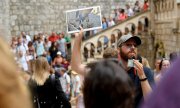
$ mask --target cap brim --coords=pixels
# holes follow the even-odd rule
[[[133,39],[137,42],[136,43],[138,46],[141,45],[141,40],[138,36],[134,36],[125,41],[131,40],[129,39]]]

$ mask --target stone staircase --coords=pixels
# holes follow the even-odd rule
[[[121,32],[123,34],[126,32],[125,29],[129,29],[129,32],[133,31],[131,30],[132,26],[135,26],[135,29],[134,34],[140,36],[140,37],[142,40],[142,44],[139,48],[139,51],[138,51],[142,56],[147,58],[151,66],[153,66],[154,61],[154,39],[150,32],[151,30],[150,23],[149,25],[150,19],[150,11],[146,11],[135,15],[136,16],[131,17],[126,20],[115,25],[94,35],[95,36],[91,36],[87,39],[82,42],[82,52],[85,53],[84,50],[85,46],[87,48],[87,52],[88,58],[85,60],[84,58],[84,62],[86,63],[94,61],[102,58],[102,55],[104,50],[103,46],[104,46],[103,38],[106,37],[107,37],[109,41],[107,45],[109,48],[111,45],[111,41],[110,43],[111,38],[111,34],[114,34],[115,36],[115,49],[117,48],[116,45],[117,41],[119,36],[117,35]],[[98,46],[98,41],[101,41],[102,47],[101,45],[102,51],[100,54],[97,52]],[[141,21],[142,27],[140,27],[140,23]],[[93,48],[93,52],[92,51],[91,48]],[[93,55],[92,57],[92,53],[93,53]],[[149,24],[146,24],[147,23]],[[141,29],[143,30],[140,30]]]

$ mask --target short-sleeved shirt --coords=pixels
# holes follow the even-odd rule
[[[23,44],[19,44],[17,47],[16,51],[18,52],[22,51],[23,55],[26,55],[26,50],[27,52],[28,48],[26,44],[22,43]]]
[[[64,38],[60,38],[62,39],[58,41],[59,47],[58,45],[58,50],[62,52],[66,52],[65,48],[66,49],[65,43],[66,45],[66,40]]]
[[[73,90],[76,90],[76,93],[80,93],[80,86],[81,86],[80,82],[80,78],[77,74],[73,79],[72,83],[73,81]],[[76,85],[76,83],[77,83],[77,84]]]
[[[70,92],[70,87],[68,91],[67,88],[67,84],[70,84],[70,78],[68,74],[66,73],[64,73],[64,75],[60,77],[60,81],[62,86],[63,91],[66,92],[66,91]]]

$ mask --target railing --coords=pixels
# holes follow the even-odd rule
[[[84,55],[86,55],[86,61],[88,57],[89,58],[101,58],[102,56],[103,51],[104,53],[104,47],[107,46],[109,47],[114,44],[114,48],[117,48],[116,45],[118,38],[120,38],[120,36],[118,36],[118,33],[121,32],[121,36],[122,35],[126,33],[125,29],[129,28],[129,32],[131,31],[131,27],[133,26],[135,27],[134,32],[135,36],[136,35],[138,34],[140,29],[139,24],[139,22],[141,22],[143,27],[142,31],[144,32],[144,30],[149,30],[144,26],[150,26],[148,25],[150,24],[145,24],[146,22],[145,20],[149,21],[147,22],[149,23],[150,15],[150,11],[148,10],[149,11],[141,12],[121,22],[117,23],[117,24],[106,29],[101,31],[94,35],[89,37],[85,40],[83,40],[81,49]],[[109,41],[105,45],[104,38],[105,37],[107,37],[108,40],[111,40],[111,34],[115,34],[115,41],[116,42],[112,43]],[[101,43],[101,47],[98,47],[98,41],[102,42]],[[101,53],[98,53],[98,49],[100,49],[102,50]],[[85,51],[84,52],[84,47],[87,50]]]

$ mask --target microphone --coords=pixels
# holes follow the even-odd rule
[[[132,56],[131,59],[135,59],[135,56]]]

